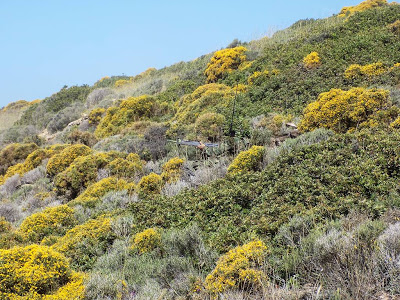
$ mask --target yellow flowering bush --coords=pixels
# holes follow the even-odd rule
[[[133,178],[139,174],[143,173],[143,165],[138,155],[137,154],[133,155],[129,154],[131,155],[126,158],[128,159],[118,158],[109,163],[107,167],[110,171],[113,176],[121,177],[126,178]]]
[[[183,166],[184,160],[178,157],[173,157],[175,158],[172,158],[168,161],[162,166],[163,173],[161,175],[164,181],[169,183],[178,181],[180,178],[183,172],[182,168]]]
[[[90,220],[83,224],[76,226],[68,231],[65,235],[56,241],[56,242],[51,248],[63,254],[67,257],[71,259],[71,265],[82,270],[90,268],[93,264],[98,256],[106,250],[115,238],[111,225],[111,218],[99,217],[99,218]]]
[[[132,241],[131,250],[142,254],[143,253],[148,253],[161,246],[161,230],[157,228],[149,228],[133,236]]]
[[[387,0],[366,0],[355,6],[345,7],[342,8],[339,14],[340,17],[343,17],[351,15],[357,12],[360,12],[369,9],[388,5],[388,4]]]
[[[119,87],[121,87],[133,81],[131,80],[119,79],[121,80],[117,80],[114,85],[118,88]]]
[[[153,116],[157,106],[156,98],[148,95],[143,95],[138,97],[131,97],[127,99],[122,101],[118,107],[112,107],[108,109],[104,118],[102,118],[100,122],[95,131],[96,138],[102,138],[120,133],[123,129],[129,126],[133,123],[140,120],[147,119]]]
[[[128,189],[128,190],[133,191],[135,188],[134,183],[129,183],[122,179],[119,179],[115,177],[107,177],[91,185],[81,194],[74,200],[69,203],[69,205],[73,205],[92,206],[98,202],[100,198],[106,194],[111,191],[116,191]]]
[[[48,175],[54,176],[63,171],[78,157],[88,155],[93,151],[89,147],[81,144],[76,144],[67,147],[60,152],[61,153],[56,154],[50,158],[47,164],[46,168]]]
[[[6,232],[10,231],[12,226],[11,227],[11,223],[7,221],[4,217],[0,217],[0,234]]]
[[[350,65],[345,71],[344,76],[348,79],[355,79],[360,77],[364,75],[370,77],[378,76],[388,71],[387,70],[387,69],[382,63],[378,62],[379,63],[375,63],[362,66],[357,64]]]
[[[396,129],[400,128],[400,117],[399,117],[389,125],[392,127],[395,128],[398,128]]]
[[[35,245],[31,245],[26,247],[15,247],[8,250],[0,250],[0,299],[46,300],[77,299],[83,299],[84,288],[82,275],[71,270],[67,259],[61,254],[45,246]]]
[[[273,72],[270,72],[267,70],[262,71],[264,72],[256,71],[248,77],[248,85],[252,85],[256,83],[257,81],[261,80],[265,80],[271,76],[277,74]]]
[[[173,135],[183,130],[187,126],[193,125],[198,117],[203,114],[230,107],[232,101],[235,95],[235,91],[227,85],[213,83],[212,84],[208,84],[198,87],[193,93],[183,96],[176,104],[177,112],[170,122],[170,127],[169,134]]]
[[[396,21],[388,25],[388,29],[393,33],[396,35],[400,35],[400,20],[396,20]]]
[[[25,238],[32,242],[39,242],[45,237],[51,235],[62,235],[68,230],[74,226],[78,222],[74,216],[74,210],[66,205],[61,205],[59,206],[46,208],[44,211],[33,214],[27,217],[21,224],[19,230]]]
[[[207,77],[207,83],[211,83],[215,82],[219,79],[224,77],[227,73],[231,72],[236,69],[238,69],[241,64],[246,61],[246,53],[247,49],[243,46],[239,46],[239,47],[223,49],[215,52],[207,66],[207,67],[204,73]]]
[[[33,143],[25,144],[13,143],[15,144],[10,144],[4,148],[0,152],[0,175],[4,175],[9,167],[14,165],[18,163],[22,163],[26,158],[29,154],[38,149],[37,145]]]
[[[391,104],[388,91],[381,89],[352,88],[348,91],[344,91],[339,89],[333,89],[328,92],[320,94],[317,101],[311,103],[305,108],[302,119],[299,125],[299,130],[303,131],[311,131],[317,128],[323,127],[338,132],[345,132],[351,129],[363,127],[369,127],[377,122],[371,122],[380,116],[380,112],[387,111]],[[386,120],[388,123],[390,120]]]
[[[163,181],[161,176],[157,174],[153,173],[150,173],[150,174],[141,178],[138,185],[139,191],[145,194],[156,194],[161,192],[161,189],[163,185]]]
[[[311,53],[304,57],[303,62],[304,66],[309,69],[313,69],[319,67],[322,63],[321,64],[321,59],[318,53],[314,51],[315,52],[311,52]]]
[[[267,252],[267,247],[262,241],[256,240],[244,245],[236,247],[224,255],[220,257],[214,270],[206,277],[205,284],[206,290],[213,294],[217,294],[233,288],[238,289],[245,290],[248,288],[254,289],[266,280],[266,276],[261,269],[265,260],[265,256]]]
[[[216,141],[220,139],[223,135],[223,127],[225,123],[225,117],[220,114],[211,112],[200,115],[197,119],[195,123],[195,128],[196,134],[210,141]]]
[[[69,198],[75,198],[82,190],[86,188],[91,184],[95,182],[97,178],[97,170],[100,168],[105,166],[107,162],[102,155],[90,154],[91,155],[77,157],[65,170],[55,176],[54,181],[55,191],[60,195],[65,195]]]
[[[101,121],[102,117],[106,111],[104,108],[96,108],[92,110],[91,110],[88,117],[89,123],[91,125],[97,125]]]
[[[256,171],[259,170],[260,165],[263,159],[264,151],[264,147],[260,146],[253,146],[248,150],[240,152],[230,165],[228,168],[228,174],[234,175],[252,171]]]

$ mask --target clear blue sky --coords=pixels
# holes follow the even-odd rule
[[[120,75],[135,75],[150,67],[161,68],[177,62],[190,60],[226,46],[235,38],[245,41],[259,38],[273,30],[285,28],[299,19],[310,18],[323,18],[339,12],[341,7],[358,4],[362,0],[250,0],[246,1],[228,0],[149,0],[145,1],[125,0],[0,0],[0,107],[10,102],[21,99],[30,101],[38,98],[42,99],[57,91],[65,85],[92,84],[103,76]]]

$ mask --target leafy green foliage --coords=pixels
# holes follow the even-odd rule
[[[400,134],[396,132],[389,133],[365,131],[361,133],[333,137],[322,143],[298,148],[280,156],[260,173],[251,173],[220,180],[195,190],[188,190],[174,197],[161,197],[131,205],[131,210],[135,219],[135,228],[142,229],[156,227],[184,226],[196,221],[207,234],[208,240],[213,246],[220,250],[228,249],[232,246],[256,235],[265,239],[274,236],[281,225],[288,221],[291,216],[298,214],[312,217],[316,222],[345,215],[351,210],[358,209],[375,216],[384,212],[388,207],[399,205],[398,200],[397,182],[399,177],[400,154],[398,144],[400,140]]]

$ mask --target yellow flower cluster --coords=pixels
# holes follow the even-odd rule
[[[62,235],[68,230],[74,226],[77,222],[74,216],[74,210],[66,205],[61,205],[59,206],[46,208],[44,211],[33,214],[28,217],[24,220],[20,226],[19,230],[23,236],[27,239],[32,242],[39,242],[45,237],[51,235]]]
[[[120,103],[119,107],[110,107],[107,111],[105,117],[101,119],[101,120],[95,131],[96,138],[103,138],[120,133],[123,129],[127,127],[133,123],[142,119],[147,119],[154,115],[157,105],[155,97],[145,95],[137,97],[131,97],[125,100]]]
[[[127,85],[127,84],[132,82],[133,78],[132,77],[128,80],[122,79],[116,81],[114,85],[117,88],[121,87],[125,85]]]
[[[161,230],[157,228],[151,228],[147,229],[142,232],[138,233],[133,237],[132,242],[131,250],[141,253],[148,253],[161,246]]]
[[[204,73],[207,77],[207,83],[217,82],[216,81],[221,78],[228,73],[238,68],[242,63],[246,61],[246,53],[247,49],[243,46],[239,46],[239,47],[223,49],[223,50],[216,51],[208,64],[206,69]]]
[[[177,112],[170,122],[170,127],[169,134],[173,135],[184,130],[188,126],[193,126],[197,118],[201,115],[208,112],[214,112],[219,109],[223,109],[230,106],[231,102],[235,95],[235,91],[227,85],[213,83],[212,84],[208,84],[198,87],[193,93],[183,96],[176,104]]]
[[[233,288],[245,290],[246,288],[253,289],[258,287],[262,282],[266,280],[266,276],[261,269],[265,260],[265,256],[267,252],[267,247],[262,241],[256,240],[244,245],[236,247],[224,255],[220,257],[214,270],[206,277],[205,283],[205,287],[211,294],[217,294]]]
[[[94,253],[90,253],[93,251],[105,250],[102,248],[107,246],[115,238],[111,226],[111,219],[103,217],[98,217],[100,218],[90,220],[83,224],[76,226],[68,231],[64,236],[58,239],[52,247],[52,249],[61,253],[70,258],[75,262],[83,262],[82,265],[87,262],[84,260],[89,260],[93,259]]]
[[[389,125],[391,126],[391,127],[399,129],[400,127],[400,117],[399,117]]]
[[[161,192],[161,189],[163,185],[163,180],[161,176],[157,174],[153,173],[150,173],[150,174],[141,178],[138,185],[139,191],[145,194],[156,194]]]
[[[44,159],[49,158],[58,153],[62,149],[61,145],[54,146],[43,149],[37,149],[28,155],[23,163],[19,163],[15,165],[8,168],[6,174],[0,178],[0,184],[4,183],[7,179],[17,174],[21,176],[30,171],[34,169],[40,165]]]
[[[94,108],[96,109],[91,110],[88,117],[89,123],[89,124],[93,125],[97,125],[101,121],[102,117],[106,111],[104,108]]]
[[[134,153],[132,153],[128,155],[126,159],[122,158],[118,158],[109,163],[107,167],[110,170],[111,174],[120,178],[133,178],[143,172],[143,164],[138,154]]]
[[[178,157],[173,157],[175,158],[172,158],[163,165],[162,168],[163,171],[161,175],[164,181],[169,183],[178,181],[180,178],[183,172],[182,168],[183,166],[184,160]]]
[[[233,161],[228,168],[228,174],[234,175],[252,171],[257,171],[263,159],[264,151],[264,147],[260,146],[253,146],[248,150],[240,152],[236,158]]]
[[[315,52],[312,52],[305,57],[303,59],[303,63],[305,67],[309,69],[313,69],[318,67],[321,66],[321,59],[318,53],[314,51]]]
[[[389,97],[389,91],[378,89],[353,88],[348,91],[344,91],[339,89],[333,89],[328,92],[320,94],[317,101],[311,103],[305,108],[302,121],[299,125],[300,131],[311,131],[317,128],[323,127],[338,132],[345,132],[351,129],[363,127],[369,127],[376,122],[371,122],[380,111],[386,110],[391,104]]]
[[[14,300],[50,300],[83,299],[84,290],[82,274],[73,272],[70,268],[67,259],[61,254],[45,246],[35,245],[31,245],[26,247],[15,247],[8,250],[0,250],[0,298]]]
[[[48,175],[54,176],[63,171],[78,157],[88,155],[93,151],[89,147],[81,144],[76,144],[67,147],[57,154],[51,157],[48,162],[46,168]]]
[[[10,231],[12,227],[11,223],[7,221],[4,217],[0,217],[0,234],[3,233]]]
[[[355,6],[345,7],[343,7],[339,14],[340,18],[341,17],[349,16],[357,12],[365,11],[365,10],[377,7],[379,7],[388,5],[388,4],[387,0],[366,0]]]
[[[387,69],[383,64],[378,62],[379,63],[375,63],[367,65],[362,66],[357,64],[353,64],[348,67],[345,71],[344,76],[348,79],[354,79],[359,77],[363,75],[370,77],[378,76],[386,72],[388,70]]]
[[[134,183],[129,183],[122,179],[119,179],[115,177],[107,177],[91,185],[81,194],[74,200],[68,203],[71,205],[94,206],[100,199],[104,195],[111,191],[126,190],[131,192],[135,190],[135,187]]]

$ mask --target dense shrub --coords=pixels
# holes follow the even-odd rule
[[[355,6],[345,7],[343,7],[339,14],[340,17],[343,17],[351,15],[357,12],[360,12],[369,9],[388,5],[388,4],[387,0],[366,0]]]
[[[208,64],[206,69],[204,73],[207,77],[207,82],[209,83],[216,82],[223,77],[228,73],[239,67],[242,62],[246,61],[246,54],[247,49],[243,46],[239,46],[239,47],[223,49],[223,50],[216,51]]]
[[[163,183],[162,177],[159,175],[154,173],[150,173],[149,175],[142,177],[140,181],[139,182],[138,187],[140,191],[141,192],[145,194],[157,194],[161,192],[161,190]]]
[[[4,175],[9,167],[18,163],[22,163],[27,157],[27,156],[39,147],[37,145],[33,143],[28,143],[30,144],[11,144],[7,146],[0,151],[0,175]]]
[[[7,250],[0,250],[0,276],[1,280],[0,289],[0,295],[2,299],[30,299],[34,300],[49,299],[57,300],[76,299],[83,299],[83,293],[84,289],[83,282],[83,276],[72,271],[69,266],[68,260],[62,255],[45,246],[33,245],[25,247],[17,247]]]
[[[91,110],[88,117],[89,121],[89,124],[94,126],[98,125],[101,120],[103,116],[106,111],[104,108],[97,108],[92,110]]]
[[[315,52],[312,52],[305,57],[304,56],[303,62],[304,66],[308,69],[313,69],[318,67],[322,64],[321,59],[318,53],[314,51]]]
[[[67,136],[67,141],[71,144],[81,144],[91,147],[97,143],[98,141],[96,137],[90,132],[86,131],[74,130]]]
[[[111,175],[116,176],[120,178],[131,178],[131,179],[136,177],[143,172],[143,165],[138,154],[134,153],[130,153],[126,159],[120,158],[118,158],[109,163],[107,167],[110,171]]]
[[[69,205],[93,206],[106,194],[111,191],[127,190],[131,192],[135,190],[135,186],[134,183],[129,183],[122,179],[119,179],[115,177],[108,177],[103,179],[91,185],[81,194],[74,200],[69,203]]]
[[[265,275],[261,269],[264,261],[267,248],[262,241],[256,240],[242,246],[237,247],[220,257],[214,270],[207,277],[205,281],[205,286],[208,291],[213,294],[217,294],[226,291],[227,289],[254,290],[260,288],[265,280]]]
[[[97,180],[97,170],[103,167],[107,164],[106,158],[100,154],[96,155],[92,155],[82,156],[77,157],[65,170],[55,176],[54,180],[54,184],[57,194],[61,195],[65,195],[68,199],[72,199],[76,197],[79,193]]]
[[[130,125],[134,122],[140,120],[147,119],[153,116],[157,103],[155,98],[147,95],[137,97],[132,97],[122,101],[118,107],[112,107],[108,109],[104,118],[102,118],[99,124],[96,129],[95,134],[98,138],[102,138],[119,133],[125,128]]]
[[[143,253],[148,253],[161,246],[161,233],[160,229],[156,228],[151,228],[147,229],[142,232],[137,233],[132,239],[132,241],[131,250],[142,254]]]
[[[238,174],[244,173],[252,171],[258,171],[262,163],[264,152],[264,147],[260,146],[252,146],[249,150],[243,151],[239,153],[237,157],[236,157],[228,168],[228,173],[233,175]]]
[[[63,171],[78,157],[88,155],[93,151],[89,147],[85,145],[78,144],[76,145],[72,145],[64,149],[59,153],[50,158],[47,164],[46,170],[49,175],[53,176]]]
[[[389,98],[389,92],[385,90],[379,89],[352,88],[351,90],[345,91],[338,89],[332,89],[331,91],[321,94],[315,102],[309,104],[304,111],[303,119],[299,125],[299,129],[303,131],[308,131],[322,127],[338,132],[346,132],[347,130],[366,127],[373,127],[377,126],[381,123],[389,124],[398,113],[398,111],[395,107],[391,107],[391,102]]]
[[[210,141],[214,142],[220,140],[223,134],[223,128],[225,124],[225,118],[223,115],[215,113],[206,113],[201,115],[196,119],[195,126],[196,133],[200,136]]]
[[[138,231],[153,227],[184,226],[192,222],[197,222],[206,235],[208,242],[219,251],[228,250],[232,246],[242,243],[255,236],[267,238],[274,236],[281,225],[297,214],[312,217],[316,224],[328,218],[334,218],[346,215],[353,209],[360,210],[373,216],[379,216],[388,208],[398,205],[398,185],[400,156],[398,144],[400,140],[400,133],[396,131],[390,133],[365,131],[354,134],[335,135],[314,144],[301,146],[279,156],[260,173],[244,173],[240,175],[219,180],[194,190],[185,190],[173,197],[154,197],[152,201],[144,201],[129,204]]]
[[[212,83],[214,84],[209,84],[198,87],[194,92],[181,98],[179,102],[177,103],[178,109],[177,113],[171,121],[171,127],[169,131],[169,135],[178,134],[179,137],[180,132],[185,132],[185,126],[192,125],[200,115],[210,112],[218,112],[216,113],[226,112],[235,94],[232,88],[225,85]]]
[[[87,221],[86,223],[77,226],[71,229],[52,246],[53,249],[63,254],[67,257],[71,259],[71,266],[77,269],[86,270],[90,269],[96,260],[98,256],[105,252],[105,251],[115,238],[114,234],[112,231],[111,222],[110,218],[100,217],[99,218]]]
[[[163,165],[162,168],[163,171],[161,175],[164,181],[170,183],[178,181],[182,175],[183,171],[182,167],[183,167],[184,160],[178,157],[173,157],[175,158],[172,158]]]
[[[50,235],[59,236],[63,235],[67,230],[71,228],[76,224],[76,220],[74,216],[74,210],[66,205],[59,206],[47,208],[43,211],[31,215],[24,220],[20,226],[19,230],[29,241],[38,243],[45,237]]]
[[[360,76],[364,75],[369,77],[378,76],[386,72],[387,68],[381,63],[372,63],[374,64],[370,64],[362,66],[357,64],[350,65],[347,69],[346,69],[344,74],[347,79],[355,79]]]

